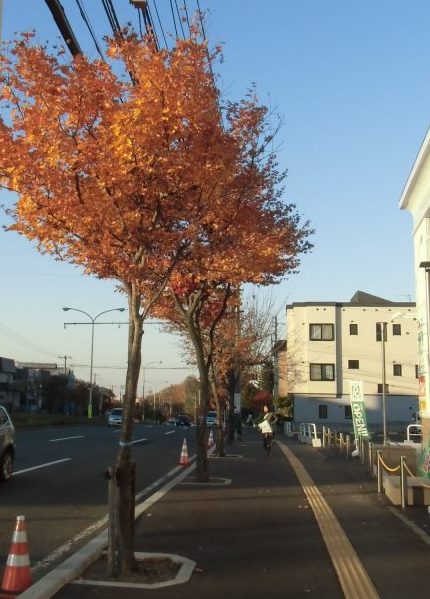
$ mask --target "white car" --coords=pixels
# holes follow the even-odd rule
[[[120,426],[122,425],[123,415],[123,408],[113,408],[108,417],[108,426]]]

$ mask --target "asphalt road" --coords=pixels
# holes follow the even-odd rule
[[[100,531],[100,525],[107,512],[107,483],[103,475],[109,465],[114,464],[118,446],[119,430],[104,426],[70,426],[16,432],[17,452],[13,479],[8,483],[0,486],[0,568],[2,572],[7,559],[17,515],[26,516],[28,542],[32,569],[35,580],[41,576]],[[136,492],[144,494],[146,489],[164,477],[178,465],[183,439],[187,438],[189,457],[195,452],[195,428],[138,425],[134,426],[133,442],[133,459],[137,462],[136,477]]]

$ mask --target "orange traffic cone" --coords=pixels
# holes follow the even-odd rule
[[[30,562],[27,543],[27,538],[25,516],[18,516],[5,570],[2,582],[2,590],[10,592],[19,593],[27,589],[32,584],[30,566]]]
[[[183,465],[184,466],[189,464],[188,453],[187,447],[186,438],[184,438],[180,458],[179,465]]]
[[[213,432],[211,428],[208,441],[208,447],[211,447],[214,443],[214,441]]]

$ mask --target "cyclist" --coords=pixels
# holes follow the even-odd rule
[[[263,437],[263,445],[267,452],[269,456],[271,455],[272,445],[274,437],[274,427],[278,419],[274,413],[270,409],[268,405],[264,405],[263,409],[264,413],[263,419],[258,425],[262,433]]]

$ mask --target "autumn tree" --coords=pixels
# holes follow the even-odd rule
[[[180,262],[186,259],[188,273],[195,263],[210,269],[211,282],[217,267],[223,273],[237,270],[236,253],[229,252],[223,260],[221,244],[216,253],[217,264],[202,264],[208,246],[215,248],[213,240],[225,236],[224,246],[236,235],[236,227],[248,221],[249,243],[256,241],[251,231],[256,218],[252,196],[262,202],[263,189],[253,174],[261,169],[257,152],[253,163],[244,164],[243,153],[249,153],[262,111],[252,100],[228,107],[227,121],[231,126],[224,128],[212,68],[213,62],[205,44],[199,43],[197,33],[185,41],[178,41],[173,50],[157,51],[150,39],[141,41],[131,33],[109,43],[109,58],[124,68],[79,56],[69,60],[63,52],[32,44],[33,36],[28,33],[5,49],[0,57],[0,103],[4,117],[0,122],[0,179],[2,187],[16,194],[8,213],[14,220],[10,228],[34,242],[39,250],[81,267],[85,274],[116,281],[129,300],[128,360],[123,419],[115,472],[119,496],[119,569],[128,570],[134,566],[133,538],[134,472],[131,456],[132,425],[141,359],[143,322]],[[279,239],[287,252],[295,253],[304,236],[298,227],[294,240]],[[122,72],[132,73],[131,82],[122,76]]]
[[[220,212],[213,210],[210,221],[200,221],[201,227],[190,242],[188,257],[179,264],[167,285],[177,311],[193,345],[200,379],[200,393],[203,409],[201,426],[197,427],[198,445],[196,475],[197,480],[206,481],[209,477],[206,449],[205,418],[210,400],[210,377],[215,345],[215,333],[225,314],[232,291],[245,283],[264,285],[273,284],[297,268],[300,254],[310,248],[308,237],[311,232],[307,222],[303,224],[293,205],[284,204],[279,197],[278,185],[283,179],[276,169],[276,162],[272,151],[265,157],[268,135],[261,141],[264,128],[266,112],[252,99],[230,108],[225,119],[229,124],[233,141],[235,168],[226,188],[220,180],[213,190],[213,200],[223,208]],[[175,319],[167,292],[155,308],[157,315],[169,319]]]

